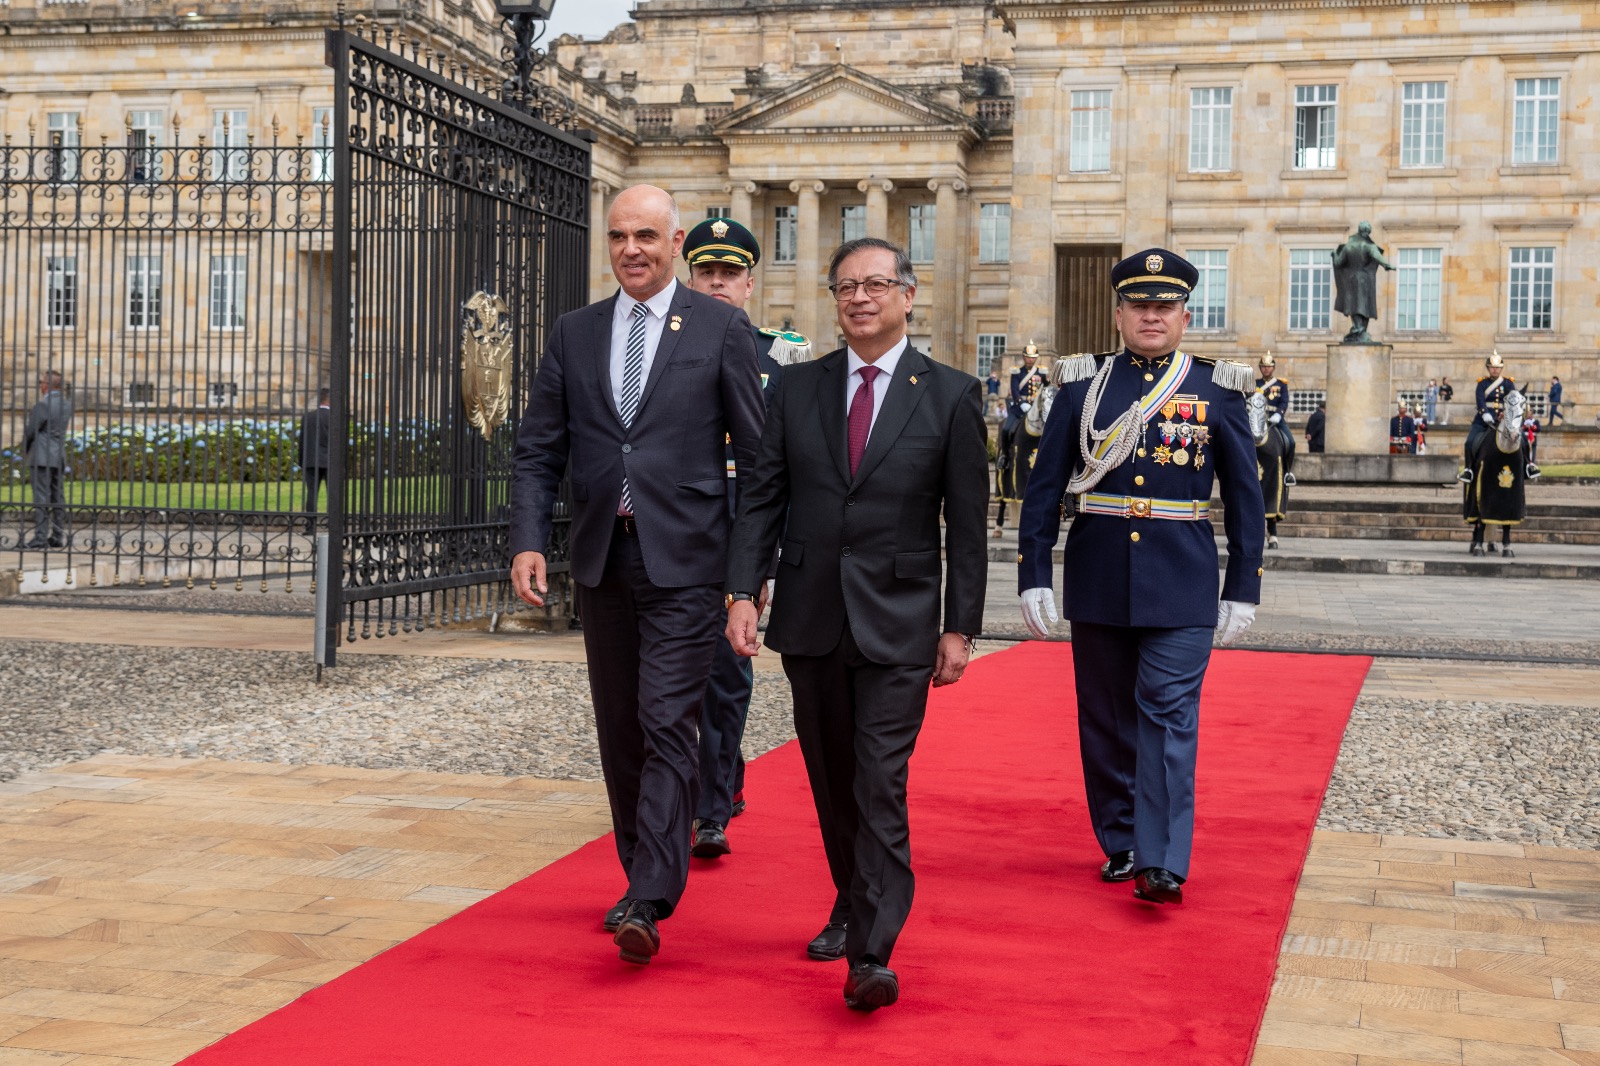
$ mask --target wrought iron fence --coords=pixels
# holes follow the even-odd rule
[[[271,144],[214,147],[204,139],[159,146],[132,132],[124,145],[11,144],[0,146],[0,554],[19,571],[87,571],[90,582],[255,587],[309,572],[313,545],[298,463],[296,415],[312,405],[331,368],[333,178],[326,148],[280,142],[276,128]],[[59,508],[37,508],[32,497],[27,426],[43,380],[56,373],[70,407]]]

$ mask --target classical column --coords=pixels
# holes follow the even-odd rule
[[[1012,218],[1007,348],[1016,353],[1032,336],[1044,343],[1054,343],[1054,330],[1045,328],[1055,320],[1055,249],[1051,206],[1054,196],[1058,103],[1057,68],[1020,68],[1013,72],[1014,104]]]
[[[752,197],[757,191],[757,185],[751,181],[736,181],[723,184],[724,191],[730,194],[730,214],[733,219],[756,231],[752,218]]]
[[[968,185],[959,179],[937,178],[926,183],[936,195],[935,227],[936,255],[930,292],[932,300],[921,302],[931,328],[933,357],[943,363],[970,371],[976,364],[960,347],[964,333],[964,294],[967,257],[963,245],[963,208]]]
[[[888,179],[868,178],[858,183],[857,190],[866,193],[866,236],[888,239],[888,195],[894,191],[894,183]]]
[[[589,298],[591,302],[602,298],[606,293],[610,280],[609,246],[606,231],[606,197],[612,190],[608,183],[594,179],[591,183],[589,230],[590,253],[589,274]]]
[[[809,338],[816,338],[820,319],[818,315],[820,296],[824,290],[819,245],[819,197],[826,189],[826,184],[818,180],[797,180],[790,183],[790,190],[798,195],[798,212],[794,292],[794,328]]]
[[[1164,175],[1173,173],[1173,166],[1182,169],[1175,156],[1171,121],[1147,122],[1123,121],[1120,126],[1128,140],[1122,149],[1120,165],[1114,158],[1113,167],[1123,173],[1126,192],[1126,225],[1123,244],[1124,254],[1130,255],[1143,248],[1168,245],[1171,230],[1169,184]],[[1174,99],[1174,65],[1127,67],[1127,115],[1162,116],[1178,113]],[[1154,173],[1164,176],[1158,180],[1139,180],[1133,173],[1135,160],[1158,164]]]

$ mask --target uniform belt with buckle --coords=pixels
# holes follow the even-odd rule
[[[1143,498],[1095,493],[1083,493],[1078,496],[1078,509],[1081,513],[1130,518],[1146,518],[1183,521],[1207,520],[1210,516],[1210,500],[1177,500],[1154,498]]]

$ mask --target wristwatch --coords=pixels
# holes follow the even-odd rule
[[[725,607],[730,608],[735,601],[746,601],[753,602],[755,598],[752,594],[741,592],[727,594],[725,601]]]

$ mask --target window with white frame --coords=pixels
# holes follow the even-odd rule
[[[979,333],[977,337],[975,374],[981,379],[986,378],[991,369],[996,369],[1006,350],[1006,334],[992,333]]]
[[[125,324],[127,329],[155,329],[160,327],[162,311],[162,264],[160,255],[129,255],[125,263],[126,303]]]
[[[323,182],[332,181],[334,176],[334,159],[332,117],[332,107],[313,107],[313,118],[311,142],[312,150],[310,161],[310,180]]]
[[[1334,169],[1337,165],[1336,135],[1338,86],[1329,84],[1317,85],[1299,85],[1295,87],[1295,144],[1294,165],[1295,169]]]
[[[1406,82],[1402,87],[1401,142],[1400,165],[1405,168],[1440,167],[1445,163],[1446,83],[1442,81]]]
[[[127,176],[130,181],[139,182],[158,181],[161,176],[161,163],[159,151],[164,129],[164,113],[159,110],[130,111],[128,118],[129,155]]]
[[[1200,273],[1187,307],[1192,312],[1191,328],[1198,330],[1223,330],[1227,328],[1228,254],[1226,249],[1190,250],[1185,255]]]
[[[1290,299],[1288,329],[1300,331],[1320,331],[1330,329],[1332,304],[1332,251],[1325,249],[1290,249]]]
[[[860,239],[866,236],[866,209],[864,204],[849,204],[841,207],[841,242],[847,242]]]
[[[212,176],[215,181],[243,181],[249,176],[249,154],[245,149],[248,137],[248,112],[242,109],[214,110],[212,134]]]
[[[913,263],[930,263],[934,261],[935,253],[936,205],[932,204],[911,205],[908,209],[908,255]]]
[[[78,177],[81,133],[81,115],[77,112],[52,112],[47,114],[47,144],[50,150],[48,166],[50,180],[65,182],[74,181]]]
[[[708,220],[722,218],[731,218],[730,209],[727,205],[711,205],[706,207],[705,212],[705,218]]]
[[[1230,171],[1232,167],[1231,154],[1232,87],[1227,87],[1191,88],[1189,167],[1190,172]]]
[[[1441,328],[1442,248],[1400,248],[1397,255],[1397,298],[1396,329],[1404,331],[1437,331]]]
[[[1507,327],[1514,331],[1547,331],[1553,329],[1553,313],[1555,270],[1555,247],[1518,247],[1510,249]]]
[[[777,263],[792,263],[796,262],[797,243],[798,205],[776,205],[774,209],[774,232],[772,262]]]
[[[1528,78],[1515,80],[1513,127],[1513,163],[1521,165],[1534,164],[1553,164],[1559,161],[1560,78]]]
[[[1069,170],[1074,173],[1109,172],[1111,139],[1111,90],[1074,90],[1071,95],[1069,157]]]
[[[67,329],[76,327],[78,288],[77,260],[75,256],[52,256],[46,258],[46,297],[45,324],[48,328]]]
[[[1010,257],[1011,207],[1010,203],[986,203],[980,205],[979,247],[979,262],[984,263],[1009,263]]]
[[[1316,410],[1317,403],[1326,400],[1326,390],[1308,389],[1296,387],[1290,391],[1289,409],[1291,414],[1310,414]]]
[[[209,295],[210,328],[217,330],[241,329],[244,325],[247,261],[245,255],[216,255],[211,258]]]

